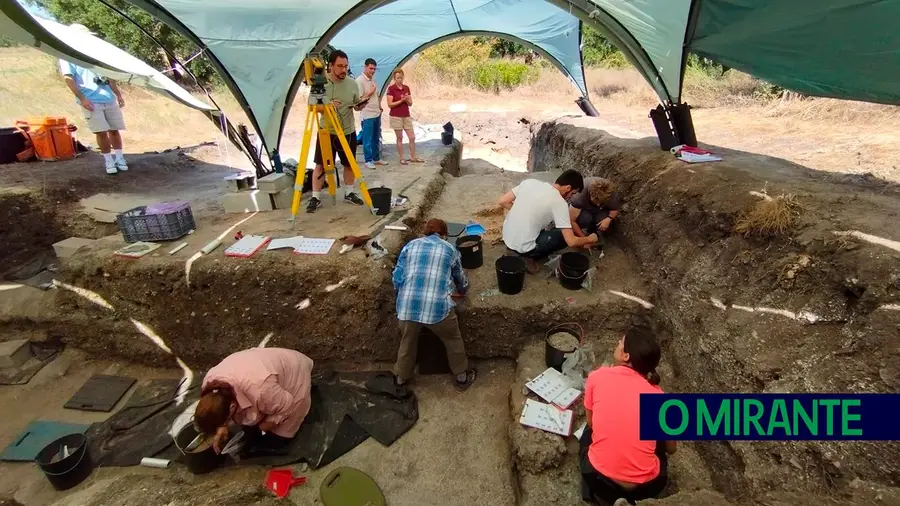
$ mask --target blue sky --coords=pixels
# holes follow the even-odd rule
[[[26,0],[17,0],[21,5],[32,14],[36,16],[42,17],[48,19],[54,19],[51,13],[44,8],[36,4],[31,3]]]

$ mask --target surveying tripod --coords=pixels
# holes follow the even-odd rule
[[[316,55],[309,55],[303,62],[305,81],[310,87],[308,105],[300,155],[300,164],[297,171],[291,208],[292,214],[291,222],[295,221],[302,198],[302,193],[306,172],[305,165],[311,145],[313,132],[317,130],[324,174],[333,203],[336,203],[336,189],[334,153],[332,150],[330,126],[337,135],[341,146],[350,162],[350,167],[359,185],[363,201],[373,214],[376,212],[361,172],[344,134],[334,104],[324,102],[326,80],[323,59]]]

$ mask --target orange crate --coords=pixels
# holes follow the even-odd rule
[[[29,127],[29,133],[37,158],[43,161],[51,161],[66,160],[74,158],[76,154],[74,142],[66,118],[62,117],[28,117]]]
[[[40,116],[36,116],[27,118],[27,121],[32,128],[35,128],[39,126],[52,126],[67,125],[67,117]]]

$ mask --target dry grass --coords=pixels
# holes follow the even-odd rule
[[[773,156],[817,169],[846,173],[868,173],[900,182],[900,107],[818,98],[793,98],[775,99],[759,93],[760,81],[734,70],[718,78],[692,71],[686,77],[682,98],[694,107],[693,116],[697,134],[708,145]],[[407,79],[419,100],[417,110],[431,109],[435,115],[445,113],[448,103],[467,103],[471,110],[505,109],[532,113],[577,113],[574,101],[581,95],[556,68],[544,68],[535,81],[518,89],[494,94],[462,86],[417,57],[406,64]],[[92,140],[76,103],[56,72],[55,59],[31,48],[0,48],[0,124],[9,125],[28,116],[63,115],[79,127],[79,136],[86,140]],[[194,144],[223,138],[203,115],[139,87],[123,87],[126,95],[127,150],[154,150]],[[650,137],[655,134],[646,112],[658,105],[658,97],[635,69],[587,68],[586,77],[591,98],[603,121]],[[235,124],[248,122],[229,92],[220,89],[214,96]],[[301,87],[286,124],[289,131],[302,131],[306,90]]]
[[[77,133],[80,138],[93,145],[94,140],[75,100],[58,73],[56,59],[37,50],[29,48],[0,48],[0,109],[0,125],[11,125],[30,116],[64,116],[79,128]],[[205,116],[172,100],[164,99],[159,95],[144,88],[123,85],[122,89],[125,96],[126,106],[123,110],[128,128],[125,138],[127,151],[166,149],[175,145],[186,146],[222,137]],[[247,121],[230,95],[219,93],[215,98],[221,107],[234,115],[235,123]],[[205,96],[197,96],[202,100],[206,100]]]
[[[734,227],[734,231],[747,237],[772,237],[785,234],[791,230],[797,215],[797,204],[793,195],[781,195],[770,199],[763,199],[753,204],[738,220]]]

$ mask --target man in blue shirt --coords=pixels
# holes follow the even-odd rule
[[[120,131],[125,129],[125,124],[121,109],[124,105],[124,100],[115,82],[70,62],[59,59],[59,69],[69,89],[73,92],[91,131],[96,135],[98,145],[104,157],[106,173],[111,174],[129,170],[122,151],[123,145]],[[87,33],[91,33],[84,25],[74,24],[70,28]]]
[[[461,391],[467,389],[475,380],[477,372],[474,367],[470,368],[466,354],[452,297],[456,295],[463,296],[468,289],[468,280],[462,267],[459,251],[445,240],[448,234],[446,222],[438,219],[430,219],[426,224],[423,237],[412,240],[402,249],[393,273],[393,283],[396,294],[396,307],[402,335],[397,361],[393,367],[397,385],[404,385],[412,376],[416,363],[419,332],[424,325],[440,338],[445,346],[450,368],[455,376],[455,387]]]

